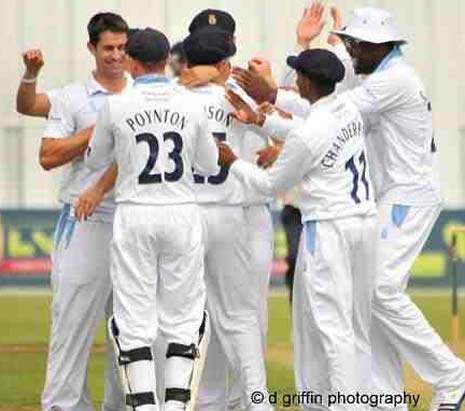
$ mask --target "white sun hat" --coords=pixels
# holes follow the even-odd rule
[[[405,44],[406,40],[399,34],[394,16],[389,11],[381,9],[366,7],[368,8],[359,8],[354,10],[351,18],[347,26],[339,30],[337,30],[331,32],[342,37],[349,37],[363,41],[378,44],[390,42],[395,42],[401,44]]]

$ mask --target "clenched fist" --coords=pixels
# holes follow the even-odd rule
[[[23,55],[23,59],[26,69],[26,73],[27,77],[37,77],[40,71],[44,64],[44,60],[42,52],[40,49],[33,49],[26,51]]]

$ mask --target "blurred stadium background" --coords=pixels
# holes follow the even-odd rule
[[[45,90],[86,78],[93,63],[86,47],[86,25],[90,17],[98,11],[113,11],[121,14],[132,27],[153,26],[165,32],[173,43],[186,35],[189,22],[198,11],[208,7],[226,9],[236,18],[238,53],[233,62],[243,66],[251,56],[261,55],[271,59],[276,78],[284,74],[284,58],[295,50],[295,25],[307,2],[302,0],[176,0],[0,0],[0,30],[3,40],[3,51],[0,56],[0,272],[0,411],[18,409],[15,404],[32,404],[23,409],[37,409],[44,376],[48,330],[48,312],[50,297],[47,290],[50,265],[48,257],[52,246],[54,226],[59,207],[56,197],[61,171],[44,172],[38,164],[38,151],[44,120],[26,118],[15,113],[15,93],[23,68],[21,52],[36,46],[44,51],[45,65],[39,80],[39,89]],[[334,0],[328,4],[340,6],[347,20],[351,9],[365,5],[387,8],[394,12],[401,30],[410,43],[404,48],[406,56],[419,72],[432,101],[438,149],[437,170],[445,201],[445,208],[422,254],[413,267],[411,286],[413,296],[446,340],[450,335],[450,282],[452,267],[447,251],[452,235],[451,226],[465,223],[465,85],[463,77],[465,62],[465,2],[461,0],[371,0]],[[274,204],[276,248],[272,282],[273,286],[270,309],[269,377],[271,389],[292,390],[293,385],[289,314],[282,276],[285,270],[286,243],[284,233],[279,223],[279,204]],[[101,398],[102,384],[100,371],[102,367],[101,345],[97,345],[89,373],[97,401]],[[458,257],[465,258],[465,234],[458,235]],[[412,372],[407,370],[412,388],[424,390]],[[459,284],[465,284],[464,264],[458,263]],[[463,355],[465,348],[459,344],[453,347]],[[429,391],[421,391],[427,400]],[[101,335],[96,342],[102,344]]]

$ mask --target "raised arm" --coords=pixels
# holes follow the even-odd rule
[[[226,98],[236,111],[232,114],[235,119],[243,123],[255,126],[267,135],[283,140],[292,129],[297,127],[302,123],[301,119],[279,110],[273,110],[273,114],[269,115],[265,114],[266,112],[259,110],[255,111],[237,94],[230,90],[228,90],[226,94]],[[267,103],[263,103],[258,107],[263,107]]]
[[[322,3],[318,1],[314,1],[309,8],[305,8],[302,16],[297,25],[296,31],[297,43],[303,50],[310,48],[311,42],[319,36],[325,24],[324,13],[324,7]]]
[[[26,69],[24,74],[20,81],[17,92],[16,103],[16,109],[18,113],[31,116],[42,117],[47,117],[50,109],[50,102],[46,93],[37,93],[36,90],[37,79],[39,75],[40,71],[44,64],[44,60],[41,50],[35,49],[27,51],[23,55],[23,59]]]

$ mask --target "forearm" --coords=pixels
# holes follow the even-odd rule
[[[309,113],[310,109],[310,105],[309,101],[299,96],[299,94],[291,90],[279,89],[276,99],[275,105],[277,108],[289,113],[298,117],[305,118]]]
[[[259,168],[252,164],[238,158],[231,166],[230,171],[232,173],[241,181],[245,188],[246,192],[262,195],[267,197],[275,195],[275,190],[270,180],[268,173],[264,170]]]
[[[92,127],[83,130],[69,137],[56,139],[44,137],[40,152],[40,165],[46,170],[50,170],[68,163],[78,157],[83,155],[88,145],[92,132]]]
[[[103,196],[113,188],[115,184],[117,178],[118,172],[118,167],[116,163],[112,163],[106,170],[95,184],[95,189]]]
[[[47,117],[50,108],[50,104],[47,95],[42,93],[37,94],[36,87],[36,81],[30,82],[36,78],[36,74],[26,72],[22,78],[27,82],[20,81],[18,88],[16,99],[16,108],[17,112],[26,115],[41,117]]]
[[[264,124],[262,125],[262,129],[269,135],[276,138],[281,141],[285,140],[289,132],[293,129],[297,127],[302,124],[303,120],[299,117],[295,116],[291,118],[285,118],[281,117],[278,113],[274,113],[271,115],[266,117]]]

